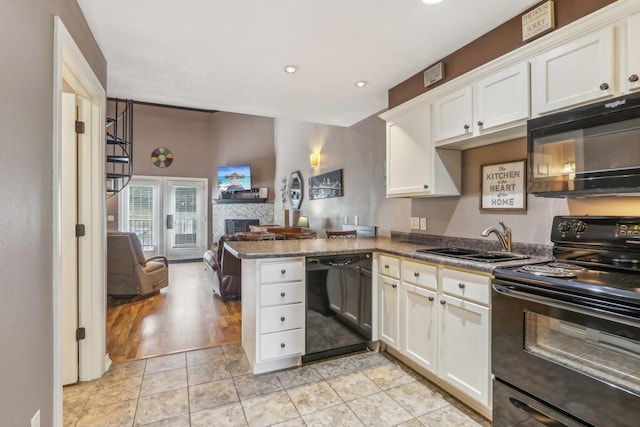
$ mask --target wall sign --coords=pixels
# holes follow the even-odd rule
[[[436,64],[424,71],[423,75],[424,83],[424,87],[428,87],[444,78],[444,66],[442,62]]]
[[[554,1],[550,0],[522,15],[522,38],[523,42],[531,41],[532,40],[555,29]]]
[[[515,162],[486,165],[481,166],[481,194],[480,209],[503,210],[526,210],[526,160],[513,161]]]

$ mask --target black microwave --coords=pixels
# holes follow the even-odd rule
[[[640,93],[636,93],[532,119],[527,122],[527,131],[529,182],[528,191],[538,196],[551,197],[579,197],[636,193],[640,194]]]

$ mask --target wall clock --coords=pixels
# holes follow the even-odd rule
[[[169,167],[173,161],[173,153],[168,149],[163,147],[159,147],[154,149],[151,155],[151,161],[156,167],[163,168]]]

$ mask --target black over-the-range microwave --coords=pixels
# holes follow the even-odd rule
[[[635,93],[581,107],[532,119],[527,122],[527,132],[529,179],[529,191],[537,196],[554,197],[575,197],[640,193],[640,93]]]

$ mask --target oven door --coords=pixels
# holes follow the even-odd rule
[[[617,314],[599,301],[562,293],[553,290],[495,279],[493,283],[492,302],[492,369],[495,377],[574,419],[585,424],[600,426],[640,426],[640,325],[637,320]],[[494,409],[494,417],[501,411]]]

